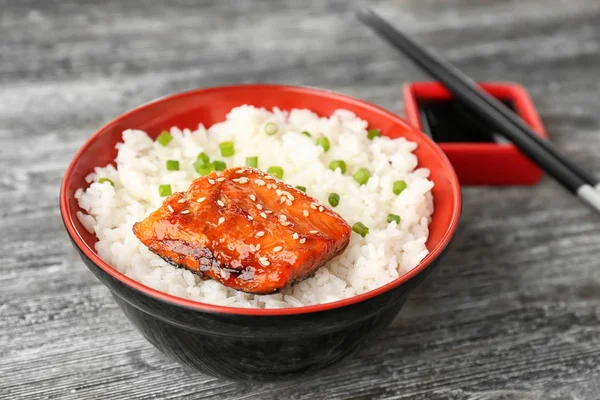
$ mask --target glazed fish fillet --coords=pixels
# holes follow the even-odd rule
[[[133,227],[135,235],[152,251],[171,264],[188,269],[206,279],[212,278],[231,288],[254,294],[272,294],[311,275],[314,271],[345,250],[349,241],[351,229],[341,216],[306,194],[257,169],[242,167],[211,173],[192,182],[187,192],[175,193],[167,198],[159,209]]]

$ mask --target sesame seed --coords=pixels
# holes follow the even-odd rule
[[[223,177],[221,177],[216,180],[217,182],[221,182],[225,181],[225,178]]]
[[[204,201],[205,199],[205,197],[202,197],[198,199],[197,202],[200,203]]]
[[[303,214],[306,218],[307,216],[308,218],[309,214],[308,210],[303,210]]]
[[[310,230],[309,233],[313,234],[317,234],[319,232],[316,230]]]
[[[264,213],[266,212],[261,212],[260,215],[261,217],[266,219],[267,217],[268,216]]]
[[[225,205],[223,201],[219,200],[217,200],[217,204],[221,207],[225,207],[223,206]]]
[[[255,236],[259,238],[265,235],[265,232],[264,231],[260,231],[258,232],[257,232]]]
[[[258,210],[262,210],[263,208],[264,207],[260,204],[257,204],[256,207]]]
[[[325,209],[321,206],[318,207],[320,208],[318,208],[320,212],[321,212]]]
[[[173,213],[174,211],[174,210],[171,205],[168,205],[167,207],[170,212]]]
[[[277,189],[276,192],[278,196],[281,196],[282,195],[282,191],[279,189]]]
[[[266,175],[265,178],[267,180],[274,180],[274,178],[272,176],[268,175]]]
[[[285,195],[288,199],[293,201],[294,200],[295,200],[294,196],[290,193],[287,191],[281,191],[283,195]]]
[[[255,246],[252,244],[251,245],[250,243],[249,248],[251,252],[255,252],[256,250]]]
[[[269,258],[264,257],[260,257],[259,259],[259,263],[264,266],[269,266],[270,264],[269,260],[267,259]]]
[[[256,196],[254,194],[250,194],[249,196],[252,201],[256,201]]]
[[[273,248],[273,252],[278,252],[282,250],[283,249],[282,246],[277,246]]]
[[[287,221],[287,216],[283,214],[280,214],[279,217],[280,220],[283,221]]]
[[[240,182],[238,183],[245,184],[249,182],[249,178],[245,177],[243,177],[239,179]]]
[[[182,204],[186,202],[187,200],[184,198],[180,199],[177,201],[177,203]]]
[[[317,210],[316,206],[313,204],[311,204],[310,207],[311,209],[316,210]]]
[[[220,271],[220,275],[223,279],[228,280],[231,274],[230,272],[224,269],[221,269]]]
[[[265,181],[261,179],[256,179],[255,182],[258,186],[263,186],[265,185]]]
[[[225,219],[224,217],[220,217],[218,221],[218,225],[222,224],[225,220]]]
[[[301,238],[299,241],[300,244],[304,244],[306,242],[306,238]]]
[[[251,221],[253,220],[253,217],[250,215],[248,215],[247,218],[250,222]]]
[[[190,210],[189,210],[185,209],[187,210],[183,210],[179,213],[183,215],[191,213],[190,212]]]
[[[255,246],[256,251],[259,251],[261,246],[260,243]]]
[[[299,238],[299,236],[297,232],[294,232],[292,236],[295,240]]]
[[[288,200],[286,200],[286,205],[288,206],[292,206],[292,201]]]
[[[271,214],[274,212],[271,210],[265,210],[265,213],[267,214]]]
[[[286,198],[285,196],[281,196],[280,200],[280,204],[284,203],[287,199]]]
[[[215,180],[209,178],[208,180],[211,185],[214,185],[215,184]]]
[[[284,226],[288,226],[292,224],[288,221],[280,221],[281,225]]]

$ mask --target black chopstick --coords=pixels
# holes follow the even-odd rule
[[[394,40],[392,44],[408,56],[417,64],[451,89],[450,85],[458,88],[454,96],[460,99],[461,93],[466,91],[488,104],[499,112],[508,120],[522,131],[522,135],[527,135],[539,146],[544,148],[575,174],[579,176],[583,181],[592,186],[597,186],[599,182],[592,174],[582,169],[564,155],[548,141],[542,139],[519,117],[499,101],[482,90],[469,78],[460,71],[413,41],[405,35],[398,31],[371,10],[361,10],[359,16],[363,22],[377,30],[384,29]],[[384,37],[390,42],[390,37]],[[443,81],[440,77],[446,76]],[[372,25],[373,21],[377,26]]]
[[[439,81],[459,100],[489,124],[493,126],[531,159],[566,188],[600,213],[600,192],[596,191],[594,187],[600,187],[593,175],[583,170],[577,166],[548,141],[541,140],[531,129],[500,102],[482,90],[469,78],[457,69],[416,43],[396,29],[370,9],[362,9],[357,12],[358,18],[394,47],[404,53],[423,69]]]

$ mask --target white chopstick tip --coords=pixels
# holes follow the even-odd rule
[[[600,192],[597,190],[598,186],[595,188],[588,184],[584,184],[577,189],[577,196],[591,207],[595,209],[596,211],[600,212]]]

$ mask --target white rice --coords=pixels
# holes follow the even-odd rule
[[[165,147],[155,142],[139,129],[123,131],[123,143],[118,143],[117,169],[111,165],[96,168],[86,179],[91,184],[86,190],[80,189],[75,193],[80,206],[87,213],[77,212],[83,226],[98,237],[96,250],[101,258],[121,272],[145,285],[176,296],[201,302],[238,307],[276,308],[320,304],[347,298],[373,289],[392,281],[416,266],[429,253],[425,245],[433,207],[431,191],[433,186],[427,169],[417,168],[416,144],[402,138],[393,140],[384,137],[367,140],[367,123],[348,110],[337,110],[329,118],[321,117],[306,109],[285,111],[275,108],[272,112],[245,105],[232,109],[224,121],[206,129],[201,125],[194,131],[171,128],[172,142]],[[225,160],[228,167],[244,165],[246,156],[258,156],[261,170],[277,164],[285,170],[283,180],[293,185],[305,185],[308,194],[328,205],[328,194],[335,192],[340,196],[339,205],[334,208],[350,225],[360,221],[370,229],[365,239],[353,232],[347,250],[317,271],[315,275],[275,295],[251,295],[228,288],[213,280],[203,281],[189,271],[171,266],[147,249],[132,233],[132,224],[143,219],[163,203],[157,189],[160,184],[171,184],[173,192],[186,190],[193,179],[199,177],[192,164],[200,152],[206,152],[212,160]],[[372,173],[367,185],[358,186],[351,175],[362,166]],[[234,141],[236,151],[234,156],[225,158],[220,155],[219,142]],[[330,161],[340,159],[347,163],[348,171],[343,175],[328,168]],[[391,191],[395,180],[406,180],[407,188],[398,196]],[[266,122],[275,122],[279,129],[277,135],[267,136],[263,129]],[[324,135],[330,140],[330,150],[326,153],[314,141]],[[167,171],[165,162],[170,159],[180,160],[180,171]],[[386,222],[389,213],[401,216],[400,224]],[[111,179],[115,185],[97,183],[102,176]],[[302,130],[310,132],[312,137],[301,135]]]

